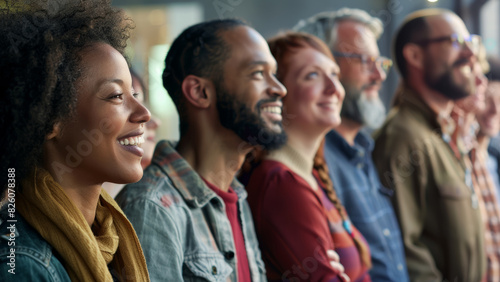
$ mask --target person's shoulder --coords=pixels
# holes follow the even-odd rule
[[[258,194],[262,194],[261,196],[272,198],[277,197],[284,197],[284,195],[292,197],[297,197],[306,194],[310,194],[312,190],[309,185],[304,179],[283,163],[275,160],[264,160],[254,172],[251,177],[247,190],[251,193],[251,190],[256,190],[249,186],[253,186],[259,189]]]
[[[145,169],[144,174],[140,181],[125,186],[115,198],[116,201],[122,208],[127,206],[132,202],[136,202],[140,201],[147,202],[149,201],[157,203],[161,203],[163,197],[180,198],[181,196],[175,187],[172,181],[167,174],[166,174],[156,165],[152,164]]]
[[[7,220],[9,214],[6,210],[2,210],[0,227],[4,232],[0,236],[0,272],[4,278],[11,274],[12,280],[5,281],[71,281],[62,264],[56,256],[52,247],[49,243],[42,238],[40,234],[27,223],[22,216],[16,213],[14,218]]]
[[[407,133],[411,133],[416,131],[417,129],[426,130],[428,126],[423,120],[419,118],[415,115],[414,110],[411,110],[406,108],[400,108],[392,109],[389,113],[386,121],[383,127],[387,130],[396,130]]]
[[[144,227],[144,225],[155,224],[159,221],[163,222],[163,226],[179,225],[182,229],[189,216],[192,207],[188,205],[185,198],[175,186],[170,177],[158,166],[153,164],[146,168],[143,178],[139,182],[126,185],[115,198],[115,200],[136,229]]]
[[[420,147],[429,141],[429,138],[435,138],[440,139],[439,130],[438,129],[434,129],[424,120],[415,116],[407,111],[395,109],[393,109],[389,114],[387,119],[382,128],[381,128],[372,135],[375,140],[375,150],[382,142],[386,147],[388,149],[396,149],[402,146]]]
[[[279,183],[286,182],[297,182],[299,176],[295,173],[287,166],[279,161],[273,160],[264,160],[254,171],[252,174],[252,178],[264,180],[267,182]]]

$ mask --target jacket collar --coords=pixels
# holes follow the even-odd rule
[[[208,187],[200,176],[196,173],[185,159],[175,150],[176,142],[162,140],[157,144],[153,158],[152,163],[158,166],[169,178],[172,181],[173,185],[184,198],[185,202],[193,206],[201,207],[205,205],[213,198],[218,198],[218,196]],[[246,198],[247,194],[242,185],[235,179],[232,180],[231,186],[237,194],[240,201]]]
[[[412,89],[407,86],[406,85],[401,96],[402,101],[399,107],[404,108],[411,110],[416,117],[421,119],[428,124],[438,132],[443,138],[448,143],[453,132],[455,128],[455,123],[450,116],[442,116],[440,115],[430,108],[428,104],[422,100],[420,96]]]

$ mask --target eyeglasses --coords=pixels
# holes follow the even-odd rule
[[[388,72],[393,64],[392,60],[388,58],[381,56],[377,57],[364,54],[349,53],[337,52],[333,52],[333,55],[336,57],[352,58],[359,59],[362,65],[363,65],[368,68],[367,69],[371,71],[372,70],[376,67],[377,67],[381,68],[386,74]]]
[[[481,37],[478,35],[472,34],[466,37],[456,34],[445,36],[429,39],[427,39],[415,42],[417,44],[423,46],[433,43],[438,43],[447,41],[451,43],[454,48],[458,49],[462,48],[467,44],[475,55],[479,50],[481,42]]]

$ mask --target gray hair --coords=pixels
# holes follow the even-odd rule
[[[359,9],[343,8],[336,11],[321,12],[307,19],[300,20],[297,25],[293,27],[293,30],[298,31],[305,32],[316,36],[325,42],[331,49],[336,42],[337,37],[336,34],[337,29],[336,28],[338,22],[348,20],[358,22],[367,26],[373,33],[378,40],[383,31],[383,25],[380,19],[371,16],[365,11]]]

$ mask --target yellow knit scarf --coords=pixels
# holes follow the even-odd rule
[[[61,187],[46,170],[38,168],[22,183],[23,190],[16,194],[16,209],[36,231],[55,249],[62,259],[62,262],[72,281],[113,281],[113,277],[121,281],[149,281],[145,259],[134,229],[114,200],[103,189],[97,207],[95,221],[91,229],[80,211],[67,196]]]

